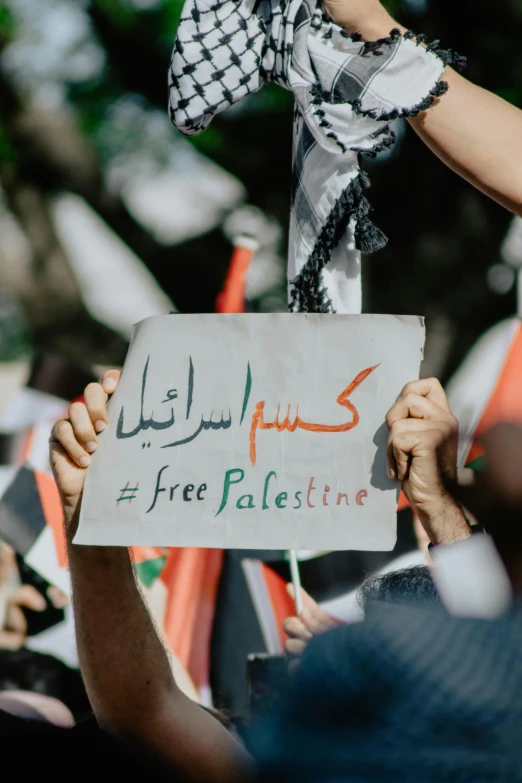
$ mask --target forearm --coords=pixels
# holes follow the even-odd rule
[[[441,498],[439,505],[429,507],[413,507],[432,544],[436,545],[445,544],[452,544],[465,539],[471,535],[471,529],[461,508],[452,498]]]
[[[180,695],[173,679],[168,659],[137,587],[128,551],[120,547],[86,547],[73,545],[69,536],[68,545],[79,656],[82,672],[93,710],[101,723],[132,731],[135,725],[142,725],[145,706],[154,714],[155,704]]]
[[[96,440],[97,433],[107,421],[106,395],[113,392],[119,378],[119,372],[107,371],[101,384],[89,384],[84,391],[85,403],[72,403],[69,409],[69,419],[56,422],[50,436],[50,459],[62,504],[73,593],[73,601],[79,657],[86,688],[97,719],[104,728],[119,735],[146,754],[149,761],[161,764],[169,776],[173,774],[190,783],[232,783],[246,780],[252,762],[243,747],[217,720],[184,694],[175,682],[170,663],[137,585],[128,552],[125,548],[80,546],[72,543],[76,532],[90,451],[85,445]]]
[[[451,88],[431,109],[410,120],[410,124],[429,147],[445,164],[480,190],[514,213],[522,216],[522,154],[520,144],[522,133],[522,112],[497,96],[471,83],[451,69],[447,69],[444,78]]]
[[[79,657],[82,672],[91,704],[98,720],[103,727],[125,738],[134,740],[155,759],[184,780],[211,783],[232,783],[249,779],[251,760],[243,747],[218,721],[185,695],[175,684],[168,658],[137,586],[128,551],[120,547],[88,547],[71,544],[76,524],[68,521],[68,550]]]
[[[490,92],[468,81],[451,68],[447,68],[443,78],[449,85],[449,91],[428,110],[409,120],[410,124],[431,150],[449,167],[477,188],[514,213],[522,216],[522,154],[519,141],[522,135],[522,111]],[[363,17],[356,26],[365,40],[373,40],[387,36],[394,27],[405,33],[405,28],[396,23],[383,8],[378,12]],[[352,33],[355,27],[347,22],[346,27]]]

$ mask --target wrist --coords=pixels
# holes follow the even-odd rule
[[[79,522],[79,505],[74,506],[63,503],[62,505],[64,526],[66,539],[68,543],[71,543],[76,533]]]
[[[416,509],[416,513],[430,540],[432,545],[452,544],[470,537],[472,533],[470,526],[462,509],[452,498],[442,500],[432,507],[426,507],[422,509]]]

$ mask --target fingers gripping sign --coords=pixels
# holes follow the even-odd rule
[[[397,478],[403,481],[408,478],[408,473],[414,449],[419,457],[427,450],[424,456],[436,456],[437,448],[443,444],[445,440],[451,440],[458,435],[458,425],[449,408],[445,394],[438,379],[430,378],[408,383],[403,389],[396,402],[389,411],[386,417],[386,422],[390,433],[388,441],[388,470],[391,478]],[[451,457],[448,463],[453,463],[451,448],[445,457]],[[456,451],[455,454],[455,466],[452,470],[456,470]],[[451,464],[445,464],[445,468],[449,468]],[[447,446],[456,446],[456,442]]]
[[[445,490],[444,479],[456,479],[457,467],[458,423],[451,413],[444,391],[438,380],[431,378],[417,381],[407,384],[386,416],[386,421],[389,431],[387,451],[389,477],[400,480],[405,494],[433,541],[449,537],[466,537],[470,532],[462,513]]]
[[[108,422],[107,409],[107,400],[117,387],[121,374],[120,370],[109,370],[104,375],[100,384],[92,383],[87,386],[84,393],[84,402],[73,402],[69,408],[69,419],[56,422],[51,433],[50,442],[50,461],[67,517],[69,512],[74,512],[78,509],[85,478],[85,470],[90,465],[91,457],[98,445],[98,436],[105,428]]]

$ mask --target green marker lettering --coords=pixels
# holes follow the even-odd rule
[[[240,497],[237,502],[235,506],[239,509],[248,509],[255,508],[253,496],[249,494]]]
[[[236,484],[241,482],[244,478],[244,471],[241,469],[230,469],[225,473],[223,492],[221,502],[219,509],[215,516],[216,517],[222,512],[226,505],[228,501],[229,492],[231,484]],[[233,480],[232,477],[233,474],[240,474],[239,478]]]
[[[266,501],[268,489],[269,482],[272,476],[277,478],[276,471],[270,471],[267,475],[265,479],[264,486],[263,498],[262,507],[263,510],[268,510],[269,506]]]
[[[276,497],[275,501],[277,508],[286,508],[286,503],[283,501],[287,501],[288,496],[287,492],[280,492]]]

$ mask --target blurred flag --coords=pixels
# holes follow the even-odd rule
[[[0,417],[0,429],[4,432],[23,432],[42,421],[55,420],[66,413],[69,401],[79,397],[88,383],[96,380],[93,374],[73,364],[63,357],[45,352],[39,352],[34,355],[26,384],[15,392]]]
[[[287,581],[281,576],[260,560],[244,559],[241,564],[243,569],[267,652],[271,654],[280,654],[284,652],[284,643],[286,636],[282,628],[282,623],[286,618],[295,614],[295,603],[286,590]]]
[[[57,488],[52,476],[45,472],[34,470],[30,465],[23,465],[17,472],[14,479],[0,501],[0,537],[22,556],[27,564],[50,583],[56,586],[69,595],[70,589],[62,522],[63,517]]]
[[[247,236],[238,236],[234,241],[234,249],[222,291],[218,295],[216,302],[216,313],[245,313],[245,298],[246,276],[258,246],[257,240]]]
[[[0,420],[0,427],[7,431],[0,440],[2,462],[8,462],[0,476],[6,487],[0,502],[0,537],[10,544],[29,566],[48,582],[70,596],[70,585],[63,528],[63,517],[58,491],[50,469],[48,440],[54,421],[66,416],[70,401],[82,399],[84,386],[96,379],[91,374],[75,367],[62,358],[46,354],[37,354],[26,385],[14,393]],[[185,671],[189,673],[203,701],[209,703],[210,642],[216,595],[223,556],[222,550],[172,549],[153,547],[134,547],[131,551],[137,574],[146,591],[147,600],[156,600],[160,605],[156,614],[162,624],[166,642]]]
[[[166,587],[165,605],[162,610],[164,637],[169,647],[190,676],[202,698],[208,699],[209,643],[216,593],[222,558],[222,550],[182,549],[167,549],[152,547],[136,547],[131,550],[138,576],[146,588],[151,588],[158,578]],[[12,546],[28,565],[49,583],[60,588],[66,595],[70,595],[70,584],[63,527],[63,516],[57,488],[52,475],[26,464],[21,467],[0,501],[0,538]]]
[[[483,451],[479,441],[481,435],[494,425],[503,422],[522,424],[522,321],[518,318],[513,318],[501,322],[489,330],[479,339],[447,386],[448,402],[453,413],[460,423],[458,466],[481,469],[483,461]]]
[[[166,642],[190,676],[199,694],[202,704],[211,704],[210,683],[210,642],[214,618],[216,597],[223,561],[223,550],[217,549],[185,548],[171,548],[160,578],[167,589],[167,594],[163,628]]]
[[[45,579],[65,592],[70,593],[62,525],[62,513],[58,492],[50,471],[48,439],[54,421],[67,415],[68,401],[82,394],[84,387],[95,378],[91,373],[74,365],[63,357],[39,351],[34,357],[26,384],[14,393],[0,417],[0,426],[6,446],[4,473],[6,478],[0,504],[0,537],[9,542],[25,562]]]
[[[140,547],[132,547],[132,555],[136,573],[141,582],[146,588],[150,588],[160,576],[165,566],[169,552],[168,548],[152,547]]]

